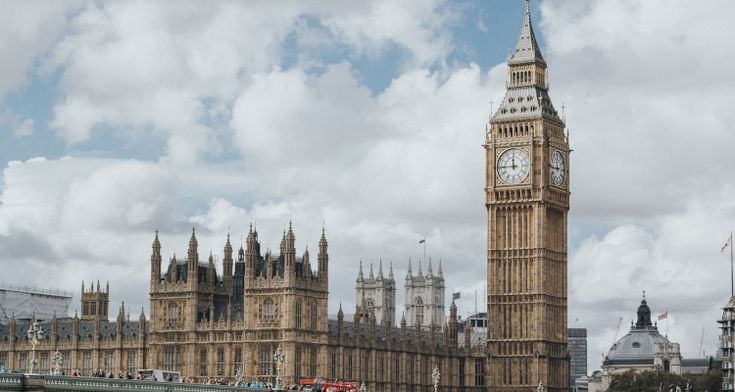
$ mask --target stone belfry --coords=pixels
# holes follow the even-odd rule
[[[548,94],[547,66],[533,32],[528,0],[526,0],[523,24],[517,44],[508,61],[507,91],[502,103],[491,118],[486,137],[486,205],[488,213],[488,365],[488,383],[491,391],[536,391],[540,383],[548,391],[568,391],[567,318],[567,215],[569,207],[569,147],[564,123],[553,106]]]

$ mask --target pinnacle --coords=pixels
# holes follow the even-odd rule
[[[525,5],[524,19],[520,34],[515,48],[509,59],[508,64],[540,63],[545,65],[546,63],[542,55],[533,31],[529,1],[526,0]]]

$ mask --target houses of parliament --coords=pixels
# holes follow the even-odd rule
[[[487,258],[487,330],[473,331],[473,323],[459,319],[454,301],[446,312],[442,265],[420,260],[415,275],[410,264],[405,280],[405,310],[397,321],[395,297],[396,286],[392,265],[364,273],[362,264],[357,268],[355,316],[346,320],[341,304],[336,319],[328,318],[329,251],[326,233],[323,229],[316,255],[295,249],[295,233],[290,224],[282,237],[278,254],[262,250],[256,229],[251,226],[244,244],[235,252],[228,235],[224,243],[221,265],[216,265],[211,253],[205,262],[199,253],[196,232],[192,231],[185,258],[164,260],[158,232],[153,239],[150,260],[150,314],[131,319],[122,304],[115,320],[110,320],[109,287],[82,286],[80,315],[56,317],[40,322],[48,337],[37,347],[38,367],[48,369],[51,352],[60,351],[65,372],[78,369],[85,375],[98,368],[117,373],[148,367],[180,371],[183,377],[201,380],[211,377],[233,380],[239,371],[245,379],[272,380],[276,374],[273,353],[280,347],[285,355],[282,377],[287,386],[305,377],[362,381],[373,391],[427,392],[433,389],[431,374],[435,365],[441,370],[441,391],[568,391],[567,317],[567,212],[569,208],[569,148],[564,125],[549,98],[546,64],[534,35],[527,1],[520,37],[508,61],[507,91],[502,104],[490,118],[485,143],[486,162]],[[31,320],[11,320],[0,328],[0,363],[13,370],[29,370],[31,345],[23,338]]]

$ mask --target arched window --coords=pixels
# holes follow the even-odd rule
[[[424,303],[422,298],[420,297],[416,297],[414,302],[416,318],[419,323],[423,324],[424,312]]]
[[[266,298],[263,302],[261,312],[261,318],[262,322],[267,323],[275,321],[277,316],[277,309],[275,304],[272,298]]]
[[[169,325],[178,325],[180,321],[180,316],[178,304],[174,302],[169,302],[168,307],[166,315],[167,316],[166,320],[166,324]]]
[[[317,307],[317,303],[318,302],[314,301],[311,303],[310,316],[310,328],[314,330],[317,329],[317,322],[318,318]]]
[[[302,304],[301,300],[297,300],[297,301],[295,305],[295,311],[296,329],[300,329],[302,325]]]

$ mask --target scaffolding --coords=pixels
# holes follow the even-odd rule
[[[11,318],[22,319],[28,319],[32,318],[35,311],[35,317],[39,320],[48,320],[52,318],[54,314],[58,317],[65,317],[72,300],[72,293],[67,291],[52,289],[48,289],[0,283],[0,324],[7,324]]]

